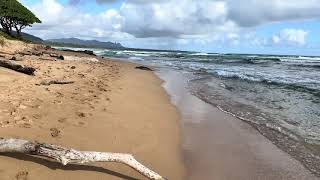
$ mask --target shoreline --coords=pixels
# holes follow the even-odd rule
[[[256,129],[251,125],[216,108],[191,94],[186,88],[186,83],[182,75],[171,70],[163,69],[158,74],[165,82],[164,86],[172,98],[172,103],[176,105],[182,115],[182,121],[184,134],[183,149],[189,180],[200,179],[288,179],[292,180],[309,179],[318,179],[298,161],[291,156],[274,145],[270,140],[265,137]]]
[[[1,126],[0,136],[6,138],[19,138],[60,145],[80,150],[128,153],[133,154],[137,160],[161,175],[170,179],[185,179],[185,172],[180,148],[181,136],[179,114],[174,106],[170,102],[169,96],[161,86],[162,82],[156,75],[150,72],[135,69],[135,64],[86,55],[85,54],[53,51],[64,55],[65,61],[53,61],[49,59],[39,60],[37,56],[27,55],[19,63],[32,66],[37,69],[35,76],[29,76],[9,70],[1,68],[0,88],[2,92],[0,106],[1,114],[0,118]],[[79,180],[94,179],[146,179],[135,171],[121,164],[107,163],[96,163],[89,165],[73,165],[63,166],[57,163],[40,158],[16,154],[0,154],[0,179],[13,179],[18,176],[27,174],[27,179],[75,179]],[[44,79],[73,80],[75,84],[65,85],[36,85]],[[95,62],[92,58],[102,60],[102,62]]]
[[[139,161],[169,179],[260,179],[317,179],[297,161],[274,145],[253,126],[230,115],[194,96],[186,88],[185,79],[178,73],[169,72],[162,74],[158,71],[152,72],[134,69],[139,64],[126,60],[112,59],[75,52],[54,50],[51,52],[62,54],[66,60],[51,62],[49,58],[45,61],[33,60],[34,56],[23,60],[23,64],[36,66],[38,70],[36,77],[30,77],[7,70],[0,69],[5,81],[18,83],[9,92],[18,91],[18,98],[23,94],[22,90],[27,90],[25,104],[20,100],[10,99],[15,109],[14,113],[9,109],[8,113],[14,118],[0,135],[6,137],[25,138],[67,146],[82,150],[107,151],[130,153],[134,154]],[[72,177],[80,180],[89,178],[126,179],[145,179],[134,171],[119,165],[98,163],[94,166],[74,166],[68,169],[47,161],[18,155],[5,155],[0,155],[0,159],[13,160],[13,164],[9,164],[10,170],[0,161],[0,177],[14,177],[15,173],[22,172],[15,167],[23,167],[32,179],[38,179],[33,175],[38,175],[42,178]],[[67,86],[56,85],[45,87],[34,85],[42,79],[59,78],[75,80],[75,85]],[[37,113],[32,115],[35,111],[24,116],[16,115],[24,111],[29,111],[30,107],[37,109]],[[107,135],[106,139],[112,142],[103,142],[104,146],[94,140],[102,138],[102,134]],[[41,112],[41,105],[53,109],[48,112]],[[77,106],[73,108],[53,108],[66,106]],[[0,88],[6,87],[1,81],[0,77]],[[30,101],[32,96],[42,96]],[[56,112],[65,118],[57,118]],[[79,138],[84,132],[88,134],[84,137]],[[23,160],[22,166],[18,166],[19,161]],[[70,170],[80,172],[71,174]],[[52,105],[43,101],[52,101]],[[24,84],[20,78],[29,83]],[[38,164],[45,165],[39,168]],[[55,138],[52,133],[57,133]],[[39,169],[33,172],[33,168]],[[57,175],[56,169],[60,170]]]

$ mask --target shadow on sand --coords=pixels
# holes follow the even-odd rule
[[[66,166],[64,166],[57,162],[50,161],[50,160],[39,157],[29,155],[14,153],[0,153],[0,156],[4,156],[9,157],[20,160],[24,161],[28,161],[36,163],[47,167],[53,170],[60,169],[60,170],[71,171],[75,171],[79,170],[86,171],[93,171],[97,172],[104,173],[117,177],[128,180],[138,180],[137,178],[131,177],[117,172],[100,167],[95,166],[83,165],[70,164]]]

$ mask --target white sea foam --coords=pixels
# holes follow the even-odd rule
[[[282,57],[280,58],[281,62],[285,62],[300,63],[319,63],[320,65],[320,57],[309,57],[302,56],[298,57]]]
[[[195,53],[191,54],[191,56],[208,56],[210,54],[206,53]]]
[[[132,60],[136,60],[140,61],[145,60],[143,58],[139,57],[131,57],[128,59]]]

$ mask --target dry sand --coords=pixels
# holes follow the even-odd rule
[[[179,115],[175,107],[170,103],[170,99],[161,87],[161,81],[151,72],[135,69],[133,64],[106,60],[102,62],[85,61],[89,57],[73,53],[64,53],[68,60],[62,61],[35,60],[40,57],[30,56],[20,63],[32,66],[37,69],[35,76],[29,76],[6,69],[0,68],[0,137],[9,138],[20,138],[55,144],[82,150],[102,151],[131,153],[141,162],[165,177],[174,180],[184,179],[184,169],[180,152],[180,138]],[[68,180],[129,179],[146,179],[127,166],[111,163],[96,163],[92,165],[69,165],[64,167],[57,163],[36,157],[14,154],[0,154],[0,180],[14,179],[23,180],[27,179],[32,180]],[[74,84],[62,85],[36,85],[44,80],[55,80],[74,81]],[[77,56],[76,61],[72,61],[72,57]]]

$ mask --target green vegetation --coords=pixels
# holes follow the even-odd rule
[[[21,38],[21,30],[35,23],[41,23],[41,21],[29,10],[16,0],[0,0],[0,23],[2,27],[2,31],[11,36],[13,36],[12,31],[13,33],[13,28],[16,32],[17,38]]]
[[[3,40],[3,37],[5,42],[6,38],[8,40],[17,40],[27,43],[33,42],[31,40],[27,39],[23,36],[25,34],[23,33],[22,32],[22,37],[18,38],[16,38],[16,34],[15,32],[11,35],[9,35],[1,31],[0,32],[0,39],[2,38]]]
[[[5,39],[0,37],[0,45],[2,48],[5,44]]]
[[[2,37],[6,39],[13,40],[17,39],[1,31],[0,32],[0,39]]]

